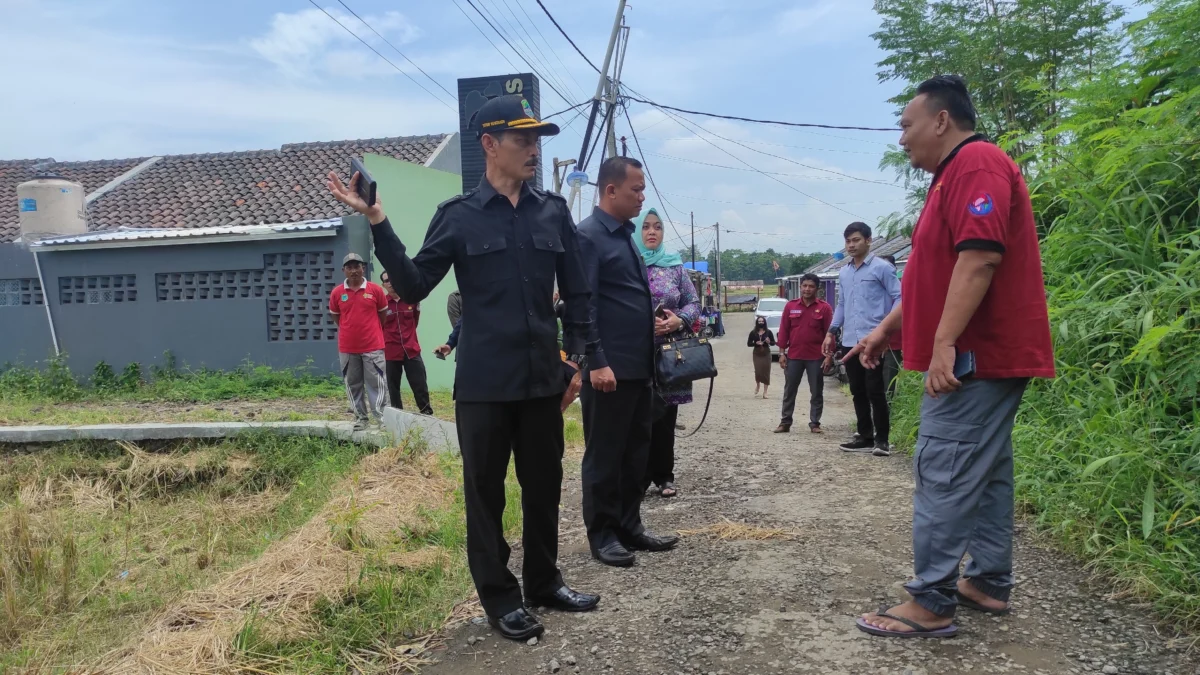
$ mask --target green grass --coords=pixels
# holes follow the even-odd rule
[[[187,590],[206,586],[235,566],[253,558],[303,523],[330,498],[332,488],[370,449],[323,439],[261,435],[214,443],[193,443],[174,447],[173,453],[137,454],[113,444],[69,443],[33,454],[0,454],[0,671],[17,667],[51,671],[90,661],[121,644],[154,614]]]

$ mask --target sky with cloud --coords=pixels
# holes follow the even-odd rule
[[[413,64],[447,90],[456,91],[455,79],[530,70],[464,0],[345,0],[345,4],[410,60],[406,60],[335,0],[315,1],[395,64],[391,65],[306,0],[163,2],[159,0],[0,0],[0,59],[11,66],[0,71],[0,89],[8,93],[0,111],[0,157],[75,160],[272,148],[286,143],[450,132],[457,129],[456,103]],[[896,120],[888,100],[901,89],[898,83],[878,83],[876,62],[883,58],[870,37],[879,21],[866,0],[634,0],[625,14],[632,30],[622,81],[645,98],[676,107],[738,116],[853,126],[892,127]],[[840,249],[842,228],[855,219],[871,223],[902,206],[904,191],[877,167],[881,154],[899,133],[807,130],[665,114],[649,106],[631,102],[628,114],[665,204],[649,189],[646,203],[668,213],[682,238],[668,234],[670,244],[683,247],[690,213],[695,213],[697,248],[713,245],[713,223],[721,223],[721,247],[798,252]],[[542,73],[543,115],[591,98],[598,77],[557,31],[533,0],[471,0]],[[608,0],[542,0],[583,51],[599,64],[618,3]],[[565,114],[566,130],[543,147],[546,158],[578,156],[586,120]],[[617,124],[635,154],[628,121]]]

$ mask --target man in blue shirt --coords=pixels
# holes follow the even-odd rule
[[[841,345],[848,350],[873,331],[900,301],[900,283],[891,264],[870,253],[872,232],[869,226],[861,222],[849,224],[844,233],[847,254],[852,258],[839,272],[839,296],[830,330],[823,345],[826,356],[834,352],[837,331],[841,328]],[[890,415],[883,369],[867,369],[854,358],[845,364],[857,419],[857,432],[852,439],[839,447],[848,452],[866,452],[885,457],[890,455],[889,437]]]

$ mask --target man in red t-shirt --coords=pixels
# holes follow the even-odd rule
[[[341,371],[356,420],[355,431],[367,428],[370,412],[377,420],[382,421],[382,409],[388,405],[383,325],[388,306],[386,293],[381,287],[366,280],[364,259],[356,253],[350,253],[343,259],[343,270],[346,280],[331,292],[329,310],[338,324],[338,343]]]
[[[802,378],[807,374],[810,392],[810,418],[809,425],[811,433],[822,433],[820,424],[823,408],[823,342],[833,320],[833,308],[823,300],[816,298],[821,279],[813,274],[805,274],[801,279],[800,296],[786,304],[781,318],[777,340],[780,352],[779,363],[785,372],[785,381],[781,420],[774,433],[788,433],[792,425],[796,394]]]
[[[946,637],[956,634],[953,618],[958,605],[995,615],[1007,613],[1012,586],[1013,482],[1012,427],[1022,396],[1031,377],[1054,377],[1055,369],[1036,228],[1028,190],[1017,165],[1001,150],[975,133],[975,111],[963,80],[956,76],[939,76],[922,83],[901,116],[901,143],[913,166],[934,174],[924,208],[913,232],[913,246],[902,280],[902,300],[882,323],[850,352],[868,367],[877,367],[891,332],[903,326],[905,368],[925,372],[925,390],[915,457],[913,536],[915,579],[906,585],[912,601],[858,618],[858,628],[872,635]],[[968,552],[971,558],[961,579],[958,565]]]
[[[386,271],[381,276],[381,281],[388,297],[384,326],[386,373],[390,401],[393,407],[403,409],[400,386],[402,375],[406,374],[418,409],[423,415],[433,415],[429,394],[426,369],[422,359],[417,334],[421,306],[407,302],[394,290]]]

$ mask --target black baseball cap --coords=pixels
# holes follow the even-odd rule
[[[521,94],[513,94],[490,99],[476,112],[471,121],[470,126],[478,136],[495,131],[518,130],[535,130],[541,136],[553,136],[560,133],[560,129],[556,124],[538,121],[535,117],[528,101]]]

